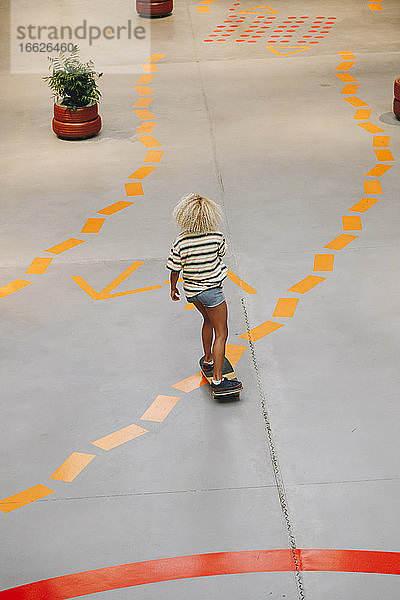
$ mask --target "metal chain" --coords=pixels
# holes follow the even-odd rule
[[[256,376],[258,390],[260,398],[261,408],[264,420],[268,447],[271,460],[281,508],[285,522],[290,543],[290,547],[294,569],[299,600],[305,600],[302,578],[299,561],[299,553],[297,549],[295,537],[293,531],[284,484],[274,442],[271,423],[269,417],[267,407],[267,401],[257,363],[254,347],[254,343],[251,338],[250,327],[247,309],[244,298],[240,298],[243,309],[247,332],[249,337],[249,343],[251,355]]]

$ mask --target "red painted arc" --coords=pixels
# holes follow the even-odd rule
[[[152,583],[189,578],[232,574],[287,571],[294,571],[291,551],[287,549],[236,551],[183,556],[130,563],[71,574],[24,585],[0,592],[0,600],[65,600],[100,592]],[[298,562],[302,571],[328,571],[360,573],[372,573],[400,575],[400,552],[370,551],[362,550],[312,549],[297,549]]]

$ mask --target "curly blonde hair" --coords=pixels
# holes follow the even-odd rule
[[[217,203],[196,193],[191,193],[182,197],[174,209],[173,215],[178,225],[184,232],[191,233],[206,233],[215,231],[222,220],[222,209]]]

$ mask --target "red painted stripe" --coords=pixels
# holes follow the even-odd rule
[[[291,553],[288,549],[222,552],[152,560],[120,565],[67,575],[28,584],[6,590],[0,592],[0,600],[64,600],[95,593],[150,583],[189,578],[244,573],[294,571]],[[332,571],[389,574],[400,574],[400,552],[367,551],[359,550],[304,549],[298,551],[298,561],[302,571]]]

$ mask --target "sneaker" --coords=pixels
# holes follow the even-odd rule
[[[203,362],[202,367],[200,361],[200,365],[202,370],[207,377],[212,377],[213,375],[214,363],[210,364]]]
[[[228,379],[224,376],[220,384],[215,384],[211,381],[211,388],[214,395],[223,395],[235,393],[239,392],[243,387],[241,382],[236,379]]]

